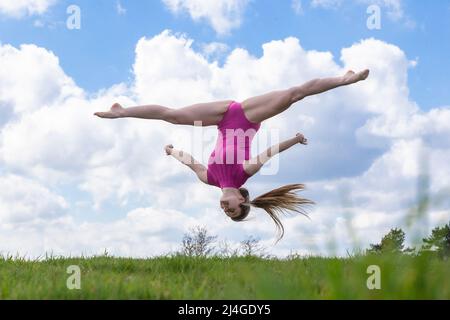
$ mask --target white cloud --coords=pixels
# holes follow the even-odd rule
[[[275,176],[256,175],[248,184],[252,197],[282,184],[304,181],[309,189],[303,194],[319,203],[311,213],[312,221],[299,217],[285,218],[286,236],[271,252],[284,255],[293,250],[325,253],[330,240],[329,234],[336,234],[342,253],[353,245],[345,229],[349,218],[364,245],[376,241],[391,227],[404,226],[404,217],[415,198],[417,178],[420,172],[416,154],[428,153],[432,177],[430,190],[435,193],[450,185],[449,176],[450,146],[447,138],[450,128],[450,108],[443,107],[424,112],[410,99],[407,78],[411,63],[400,48],[375,39],[367,39],[342,50],[340,65],[330,53],[304,49],[295,37],[264,43],[261,57],[252,56],[246,49],[238,48],[228,53],[223,67],[206,59],[204,50],[195,51],[192,38],[166,31],[151,38],[143,38],[137,43],[133,85],[129,87],[121,83],[89,98],[62,70],[56,57],[45,49],[34,46],[0,46],[3,67],[14,66],[31,71],[37,85],[21,76],[10,78],[8,72],[0,72],[1,107],[11,111],[0,123],[0,164],[6,173],[13,172],[30,183],[7,182],[10,190],[6,212],[16,212],[13,216],[29,218],[32,212],[40,218],[29,225],[14,226],[16,237],[5,223],[0,223],[1,235],[11,239],[0,251],[40,253],[52,249],[59,253],[99,252],[106,248],[112,253],[124,255],[148,255],[171,249],[189,225],[202,222],[213,232],[234,241],[243,239],[246,234],[261,236],[265,244],[272,245],[275,228],[269,217],[260,210],[253,210],[249,223],[235,223],[226,218],[218,206],[220,191],[197,182],[194,174],[163,153],[163,145],[173,142],[181,149],[189,150],[198,159],[205,161],[214,143],[216,131],[210,127],[201,141],[195,138],[191,128],[138,119],[102,120],[92,116],[92,112],[106,109],[116,100],[127,106],[139,103],[152,103],[178,107],[194,103],[226,99],[242,100],[250,96],[298,84],[313,78],[342,74],[348,69],[371,68],[372,74],[366,82],[303,100],[281,115],[266,122],[256,139],[256,145],[269,127],[280,129],[281,139],[302,130],[312,142],[307,148],[295,148],[280,156],[281,171]],[[122,219],[99,223],[76,221],[71,211],[72,204],[56,195],[61,186],[88,192],[99,211],[105,203],[126,213],[124,206],[144,208],[135,210]],[[434,226],[450,216],[444,211],[450,205],[433,206],[430,216]],[[14,207],[11,200],[22,195],[33,190],[31,199],[44,198],[42,205],[29,199],[24,207]],[[340,193],[347,189],[352,200],[351,218],[342,207]],[[51,85],[43,96],[41,82]],[[2,215],[12,225],[11,216]],[[28,96],[22,96],[22,89],[27,91]],[[194,149],[201,144],[205,149]]]
[[[209,82],[212,75],[212,71],[208,62],[202,55],[197,53],[191,48],[192,40],[188,39],[183,35],[175,36],[166,30],[151,39],[142,38],[138,43],[136,49],[136,60],[134,65],[135,81],[135,90],[138,95],[140,101],[147,101],[152,100],[162,104],[181,106],[195,103],[200,100],[209,101],[214,97],[214,92],[208,92]],[[174,88],[177,88],[177,95],[172,94]]]
[[[209,23],[218,34],[228,34],[231,30],[239,27],[242,22],[242,16],[249,1],[250,0],[218,0],[214,1],[192,0],[163,0],[163,3],[168,7],[170,11],[176,14],[183,12],[188,12],[191,17],[194,21],[205,20]]]
[[[65,75],[59,64],[59,60],[53,53],[46,50],[35,45],[21,45],[19,49],[9,45],[0,46],[0,108],[11,108],[16,114],[37,110],[49,105],[62,103],[68,97],[81,96],[83,91],[76,87],[72,79]]]
[[[406,27],[413,29],[416,25],[414,21],[405,13],[403,0],[355,0],[351,1],[335,0],[311,0],[311,7],[315,8],[330,9],[337,9],[341,7],[346,4],[358,4],[367,6],[371,5],[375,5],[379,6],[382,10],[382,14],[386,13],[389,19],[396,22],[402,21]]]
[[[42,22],[44,21],[37,19],[39,20],[35,20],[33,24],[34,26],[38,28],[42,28],[45,27],[45,22]]]
[[[124,15],[128,12],[127,11],[125,7],[123,7],[122,3],[118,0],[116,3],[116,12],[120,15]]]
[[[403,7],[403,1],[401,0],[357,0],[360,2],[366,5],[377,5],[386,9],[388,15],[392,20],[397,21],[401,20],[405,15]]]
[[[342,3],[344,1],[340,0],[312,0],[311,2],[311,6],[314,7],[320,7],[328,9],[335,8],[339,7]]]
[[[86,255],[101,254],[106,250],[113,255],[141,257],[147,257],[172,252],[178,248],[184,231],[195,224],[194,220],[179,211],[147,208],[138,208],[128,213],[124,218],[108,223],[98,223],[88,222],[78,223],[71,217],[56,220],[36,222],[28,225],[15,225],[13,229],[1,223],[0,228],[1,253],[7,253],[25,255],[29,257],[41,256],[44,252],[56,255]]]
[[[0,225],[6,224],[32,223],[40,219],[47,220],[57,218],[65,212],[68,207],[67,202],[60,196],[54,194],[46,188],[33,181],[20,176],[10,174],[5,176],[0,176]]]
[[[302,1],[300,0],[292,0],[291,6],[295,13],[299,15],[302,14],[303,14],[303,8]]]
[[[16,1],[8,0],[0,0],[0,14],[1,14],[18,18],[28,15],[38,15],[42,14],[46,12],[50,6],[54,5],[58,0],[14,0]]]
[[[227,44],[218,42],[212,42],[210,43],[206,43],[202,45],[202,50],[204,55],[208,58],[215,58],[222,57],[225,53],[229,51],[229,48]]]

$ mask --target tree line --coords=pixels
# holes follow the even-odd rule
[[[264,258],[269,258],[272,256],[266,253],[266,248],[260,244],[260,239],[250,236],[241,241],[238,246],[233,247],[226,241],[218,241],[217,235],[210,235],[205,226],[197,226],[192,228],[183,236],[181,248],[177,253],[186,256],[203,257],[215,255],[224,257],[239,256],[256,256]],[[380,242],[375,244],[370,244],[370,248],[366,249],[364,252],[371,255],[376,254],[403,254],[420,255],[427,254],[436,255],[441,258],[447,259],[450,255],[450,223],[443,226],[439,226],[434,228],[429,236],[422,239],[422,244],[415,248],[409,247],[405,247],[405,232],[400,228],[393,228],[387,234],[383,236]],[[299,255],[292,255],[295,257]]]
[[[382,238],[380,243],[370,245],[370,249],[366,252],[370,254],[391,253],[419,254],[435,254],[442,258],[448,258],[450,255],[450,223],[443,226],[439,226],[434,228],[429,236],[422,239],[422,243],[418,248],[405,247],[404,243],[406,234],[401,228],[396,228],[392,229]]]

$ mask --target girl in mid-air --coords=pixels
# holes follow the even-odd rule
[[[251,206],[263,209],[270,215],[280,232],[279,240],[283,237],[284,229],[278,214],[289,211],[295,211],[302,214],[306,214],[303,207],[315,202],[300,197],[294,192],[305,188],[303,184],[291,184],[273,190],[251,200],[247,189],[242,187],[247,180],[258,172],[269,159],[279,153],[297,144],[307,145],[308,141],[300,132],[294,137],[278,144],[268,149],[256,157],[251,158],[250,151],[253,138],[259,129],[263,121],[277,115],[286,110],[293,104],[309,96],[321,93],[338,87],[352,84],[367,79],[370,70],[365,70],[358,73],[351,71],[347,72],[344,76],[312,80],[301,85],[282,90],[273,91],[259,96],[249,98],[241,103],[231,100],[195,104],[178,109],[171,108],[159,105],[147,105],[124,108],[119,104],[114,104],[109,111],[94,113],[98,117],[112,119],[128,117],[161,120],[178,125],[218,126],[218,137],[215,149],[212,153],[206,166],[195,160],[189,153],[175,149],[171,144],[165,147],[166,154],[172,156],[193,170],[202,183],[221,188],[222,194],[220,201],[220,205],[224,212],[234,221],[242,221],[248,216]]]

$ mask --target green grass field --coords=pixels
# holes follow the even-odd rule
[[[35,262],[18,259],[0,258],[0,299],[7,299],[450,299],[450,260],[445,261],[436,257],[413,257],[405,255],[393,256],[364,256],[345,259],[312,257],[283,260],[252,257],[243,257],[221,258],[217,257],[201,258],[178,256],[147,259],[124,259],[108,257],[98,257],[83,259],[49,259]],[[71,265],[79,265],[81,272],[81,290],[68,290],[66,283],[69,276],[66,269]],[[369,290],[366,285],[369,275],[366,268],[371,265],[378,265],[381,271],[381,290]]]

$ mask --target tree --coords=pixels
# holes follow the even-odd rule
[[[403,252],[405,238],[405,234],[403,230],[395,228],[396,229],[391,229],[389,233],[384,236],[379,244],[370,244],[371,249],[367,250],[369,254],[370,253],[399,253]]]
[[[202,257],[207,256],[211,254],[213,250],[212,244],[217,240],[217,236],[213,236],[209,235],[207,229],[201,226],[197,226],[190,229],[189,233],[185,233],[183,237],[182,244],[182,253],[188,256]]]
[[[368,251],[368,252],[373,253],[377,253],[381,252],[382,249],[381,244],[370,244],[370,248],[371,247]]]
[[[260,239],[258,238],[254,238],[252,235],[241,241],[241,246],[244,256],[254,256],[257,252],[261,256],[263,253],[264,248],[259,244]]]
[[[450,223],[441,227],[437,227],[433,229],[431,235],[427,238],[423,238],[423,243],[421,250],[422,252],[427,251],[434,251],[441,257],[446,257],[450,256]]]
[[[227,240],[222,240],[218,243],[217,248],[218,246],[216,254],[221,257],[227,257],[225,258],[235,257],[239,255],[239,248],[233,247],[232,244],[231,246]]]

